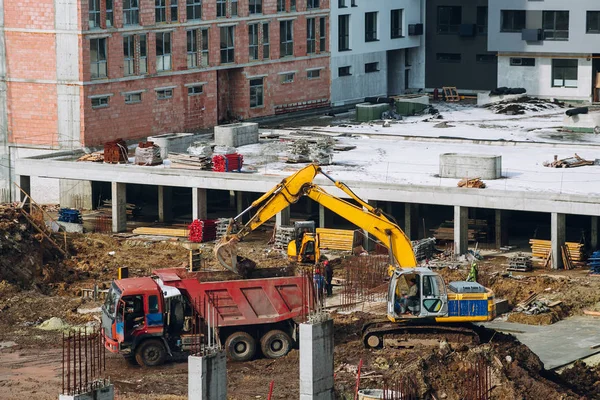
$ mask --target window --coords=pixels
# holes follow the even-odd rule
[[[501,10],[501,32],[521,32],[526,26],[526,12],[523,10]]]
[[[339,15],[338,18],[338,51],[345,51],[350,50],[349,41],[349,25],[350,15]]]
[[[99,38],[97,39],[90,39],[90,50],[91,72],[91,79],[107,78],[107,68],[106,45],[106,38]]]
[[[338,75],[339,77],[350,76],[351,74],[351,67],[349,66],[345,66],[343,67],[339,67],[338,70]]]
[[[188,87],[188,96],[192,96],[202,94],[203,92],[203,85],[196,85]]]
[[[315,79],[320,77],[320,70],[308,70],[307,73],[307,78],[310,79]]]
[[[108,107],[109,100],[109,96],[103,96],[101,97],[95,97],[91,99],[91,104],[92,108],[101,108]]]
[[[170,3],[170,21],[175,22],[179,21],[178,20],[178,0],[171,0]]]
[[[366,63],[365,66],[365,73],[368,73],[379,72],[379,63],[377,62],[373,62],[369,63]]]
[[[155,22],[159,23],[162,22],[166,22],[166,0],[155,0]]]
[[[285,12],[286,10],[286,1],[284,0],[277,0],[277,12]]]
[[[113,25],[113,0],[106,0],[106,27],[112,27]]]
[[[134,63],[135,55],[134,51],[135,45],[135,36],[124,36],[123,39],[124,61],[124,76],[134,75],[135,72],[134,67]]]
[[[351,7],[357,7],[356,0],[351,0]]]
[[[600,11],[587,11],[586,20],[586,33],[600,33]]]
[[[142,100],[142,93],[140,92],[136,92],[138,93],[128,93],[124,94],[126,104],[131,104],[140,103]]]
[[[578,59],[552,59],[552,87],[556,87],[577,88],[578,63]]]
[[[569,11],[543,11],[543,18],[544,40],[568,40],[569,36]]]
[[[151,314],[158,313],[159,311],[158,300],[158,296],[154,295],[150,295],[148,299],[148,305],[149,313]]]
[[[141,34],[140,36],[139,34],[140,54],[140,58],[139,62],[140,74],[147,74],[148,70],[147,65],[147,45],[146,34]]]
[[[169,99],[173,97],[173,89],[158,89],[157,91],[156,89],[157,98],[158,100]]]
[[[293,56],[293,20],[288,20],[286,21],[280,21],[280,57]]]
[[[461,54],[459,53],[437,53],[436,56],[436,60],[441,62],[458,63],[461,61]]]
[[[318,9],[319,7],[319,0],[307,0],[307,9]]]
[[[224,17],[226,16],[226,0],[218,0],[216,1],[217,13],[217,18]]]
[[[263,86],[263,78],[256,79],[250,79],[250,108],[255,108],[264,106],[263,91],[264,93]]]
[[[481,6],[477,7],[477,18],[476,23],[477,29],[477,33],[483,35],[487,35],[487,29],[488,11],[488,7],[486,6]]]
[[[439,6],[438,9],[437,32],[442,34],[451,33],[457,33],[460,25],[462,21],[462,8],[459,6]]]
[[[164,71],[171,70],[171,32],[160,32],[156,34],[156,71]]]
[[[307,18],[307,54],[315,53],[316,51],[316,41],[315,22],[315,18]]]
[[[295,73],[291,72],[292,73],[284,73],[280,75],[280,79],[282,84],[288,83],[292,83],[294,80]]]
[[[496,62],[496,58],[494,54],[477,54],[476,57],[476,62],[479,63],[494,63]]]
[[[347,8],[346,1],[347,0],[338,0],[338,8]]]
[[[258,33],[258,24],[249,24],[248,27],[249,52],[249,60],[258,60],[259,56]]]
[[[369,12],[365,14],[365,41],[367,42],[374,41],[378,40],[377,33],[377,12]]]
[[[231,0],[230,5],[231,3],[231,16],[237,16],[238,14],[238,0]]]
[[[204,68],[205,67],[209,66],[209,28],[205,28],[201,29],[201,64]]]
[[[325,17],[321,17],[319,21],[319,51],[321,52],[325,52],[326,50],[326,36],[327,32],[326,25],[326,19]]]
[[[234,26],[229,26],[225,27],[220,27],[220,43],[221,63],[234,63]]]
[[[261,14],[262,12],[262,0],[249,0],[249,14]]]
[[[403,27],[403,9],[398,9],[396,10],[391,10],[391,38],[401,38],[403,35],[402,29]]]
[[[198,68],[198,29],[190,30],[186,31],[187,37],[187,69]]]
[[[202,15],[202,0],[187,0],[186,3],[186,12],[187,20],[197,20],[201,19]]]
[[[100,28],[100,0],[89,0],[89,29]]]
[[[510,58],[510,66],[531,66],[531,67],[535,66],[535,58]]]
[[[263,23],[262,27],[263,43],[263,59],[269,59],[270,57],[270,52],[269,31],[269,23]]]
[[[290,0],[290,10],[291,12],[295,12],[296,10],[296,0]]]
[[[139,22],[139,0],[123,0],[123,25],[137,25]]]

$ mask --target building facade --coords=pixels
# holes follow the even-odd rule
[[[471,90],[491,90],[497,86],[497,61],[495,53],[488,51],[488,0],[427,0],[426,49],[426,88],[433,89],[448,86]]]
[[[5,75],[7,114],[5,120],[8,142],[13,144],[65,148],[99,145],[115,138],[133,139],[166,132],[192,131],[213,126],[222,121],[258,117],[330,104],[329,49],[329,0],[32,0],[4,1],[2,5],[4,25],[2,31],[6,49]]]
[[[594,0],[580,0],[572,3],[560,0],[548,0],[535,2],[522,0],[489,0],[489,26],[488,49],[498,53],[498,85],[509,87],[524,87],[528,93],[535,96],[587,101],[598,100],[600,61],[600,4]]]
[[[418,89],[424,87],[424,42],[423,29],[425,0],[379,0],[375,1],[359,0],[332,0],[331,9],[331,74],[332,78],[331,99],[333,105],[351,104],[362,100],[367,96],[384,96],[404,93],[406,89]]]

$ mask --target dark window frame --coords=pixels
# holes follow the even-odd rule
[[[285,20],[280,22],[280,58],[289,57],[294,57],[294,28],[294,20]]]
[[[379,62],[372,62],[368,63],[365,63],[365,73],[373,73],[378,72],[380,71],[379,66]]]
[[[553,41],[569,41],[569,21],[570,13],[566,10],[562,10],[558,11],[542,11],[542,24],[544,35],[544,40]],[[564,19],[566,15],[566,26]]]
[[[437,13],[437,23],[436,30],[438,34],[453,34],[458,33],[460,26],[462,22],[462,6],[438,6]]]
[[[173,67],[172,58],[172,36],[170,31],[168,32],[156,32],[155,35],[156,59],[156,72],[171,71]],[[164,67],[166,66],[166,61],[168,61],[168,68]],[[159,68],[159,59],[161,63],[161,68]],[[160,42],[161,44],[159,47],[159,37],[161,38]]]
[[[259,59],[259,23],[254,23],[252,24],[248,24],[248,35],[249,57],[249,61],[255,61]]]
[[[404,9],[395,9],[390,11],[390,35],[391,39],[401,38],[405,36],[403,36],[403,19]]]
[[[167,4],[167,0],[155,0],[155,8],[154,6],[155,14],[155,22],[158,23],[163,23],[167,22],[166,12]]]
[[[255,79],[250,79],[249,83],[250,93],[250,109],[264,107],[264,78],[253,78]]]
[[[369,42],[378,41],[378,11],[372,12],[365,12],[365,42]]]
[[[600,11],[592,10],[588,10],[586,13],[586,33],[589,34],[600,34]],[[592,18],[595,21],[591,21]]]
[[[497,61],[496,56],[495,54],[476,54],[475,58],[476,62],[476,63],[485,64],[492,64],[496,62]]]
[[[139,0],[123,0],[123,23],[125,26],[130,25],[139,25]]]
[[[352,76],[351,66],[345,66],[343,67],[339,67],[338,70],[338,77]]]
[[[307,54],[313,54],[317,52],[316,43],[316,18],[307,18],[306,20],[307,24],[306,28],[307,42],[306,44],[307,48]]]
[[[107,51],[107,38],[95,38],[90,40],[90,65],[91,79],[103,79],[107,78],[108,74]],[[92,49],[96,48],[96,56],[94,59]]]
[[[488,33],[488,7],[486,6],[478,6],[477,9],[476,25],[477,29],[477,34],[482,35],[487,35]]]
[[[89,0],[88,7],[88,23],[89,29],[101,29],[101,0]]]
[[[186,18],[188,21],[197,20],[201,20],[202,18],[202,0],[186,0]]]
[[[342,52],[343,51],[351,51],[350,44],[350,28],[349,30],[350,22],[350,14],[338,15],[338,51]]]
[[[198,37],[198,29],[186,30],[187,62],[187,69],[194,69],[199,67],[198,62],[198,52],[199,48]]]
[[[251,15],[258,14],[262,14],[263,10],[263,7],[262,0],[249,0],[248,4],[249,6],[249,14]]]
[[[220,27],[220,58],[221,64],[227,64],[235,62],[235,26],[226,26],[224,27]]]
[[[535,59],[536,58],[528,57],[511,57],[509,60],[509,65],[512,66],[535,67],[536,64]]]
[[[461,63],[462,61],[462,54],[458,53],[436,53],[436,61],[438,62],[451,63]]]
[[[552,63],[551,68],[552,72],[551,76],[552,82],[552,87],[572,88],[577,88],[578,86],[578,59],[552,59]],[[573,80],[577,82],[576,86],[567,85],[566,81],[573,81]],[[556,84],[556,80],[562,80],[562,84]]]
[[[525,10],[501,10],[501,15],[500,32],[520,32],[526,28],[526,24],[527,18]]]
[[[99,97],[95,97],[91,98],[91,105],[92,109],[105,108],[109,107],[109,97],[111,96],[97,96]]]
[[[127,35],[123,37],[123,52],[124,56],[123,71],[123,76],[131,76],[135,74],[135,35]]]

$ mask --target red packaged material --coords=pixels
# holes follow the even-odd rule
[[[201,220],[195,219],[188,227],[188,239],[192,242],[198,243],[212,241],[216,240],[217,235],[216,230],[216,220]]]
[[[236,153],[233,154],[221,155],[222,154],[214,155],[212,160],[213,164],[213,171],[218,172],[225,172],[236,171],[240,172],[243,164],[243,155]]]

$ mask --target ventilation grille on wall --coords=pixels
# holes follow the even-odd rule
[[[421,23],[417,24],[409,24],[408,26],[408,30],[409,36],[412,36],[423,35],[423,24]]]

